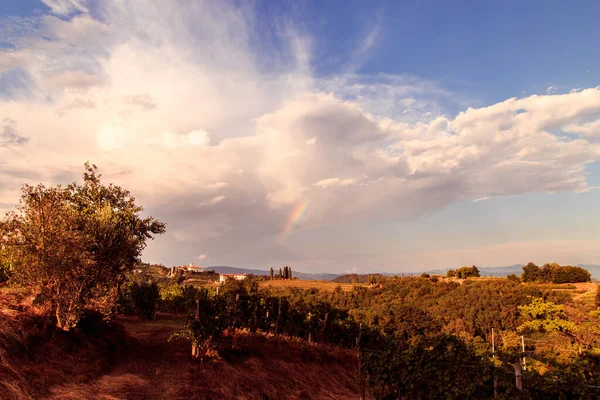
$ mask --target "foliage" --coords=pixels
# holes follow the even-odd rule
[[[552,332],[556,331],[571,335],[572,333],[576,331],[576,327],[572,322],[568,321],[562,305],[558,305],[551,302],[546,302],[540,298],[534,298],[530,304],[519,306],[519,311],[527,320],[517,328],[517,332]]]
[[[365,284],[376,284],[385,280],[385,276],[378,274],[366,274],[362,275],[356,274],[344,274],[346,275],[339,276],[333,279],[332,282],[340,283]]]
[[[456,274],[457,278],[462,279],[466,279],[470,277],[480,277],[480,273],[478,268],[474,265],[472,267],[464,266],[456,270]]]
[[[589,282],[591,278],[591,274],[586,269],[575,266],[561,266],[555,263],[547,264],[544,265],[540,268],[531,262],[524,266],[521,278],[524,282],[548,282],[560,284],[563,283]]]
[[[15,211],[8,214],[0,224],[0,248],[13,256],[14,280],[27,287],[41,300],[49,303],[59,328],[68,330],[75,326],[84,306],[95,308],[108,315],[114,307],[117,297],[117,287],[127,271],[132,269],[149,239],[165,231],[165,225],[151,217],[142,218],[140,214],[143,210],[127,190],[111,184],[107,186],[102,184],[96,167],[86,163],[82,184],[74,183],[66,187],[24,186],[20,202]]]
[[[121,286],[118,298],[118,308],[121,313],[131,315],[136,315],[146,319],[153,319],[156,312],[160,295],[158,285],[154,282],[140,281],[129,281]]]
[[[456,271],[454,270],[448,270],[446,273],[446,277],[448,278],[452,278],[456,277]]]

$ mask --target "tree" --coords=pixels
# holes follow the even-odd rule
[[[281,267],[279,270],[279,279],[283,279],[283,272]]]
[[[82,185],[74,183],[66,187],[24,186],[20,202],[15,211],[8,214],[0,224],[0,248],[10,252],[14,260],[14,277],[42,300],[50,304],[51,311],[55,315],[58,328],[69,330],[77,323],[83,307],[95,308],[108,315],[114,308],[119,284],[138,261],[148,239],[165,232],[165,224],[151,217],[141,218],[143,208],[135,204],[135,200],[128,191],[118,186],[101,184],[96,166],[86,163]]]
[[[529,262],[528,264],[523,267],[523,271],[521,275],[521,278],[523,282],[534,282],[540,278],[540,270],[538,266],[532,262]]]
[[[274,271],[272,267],[271,266],[269,276],[270,280],[273,280],[274,278]]]
[[[448,278],[452,278],[456,277],[456,271],[454,270],[448,270],[446,274],[447,279]]]
[[[472,267],[464,266],[456,270],[456,276],[460,279],[465,279],[471,277],[480,277],[480,273],[477,267],[473,265]]]
[[[288,267],[288,277],[291,281],[292,277],[292,271],[291,267]]]
[[[551,302],[546,302],[541,298],[533,298],[531,304],[518,306],[519,311],[526,321],[517,328],[518,333],[531,332],[550,332],[557,331],[570,336],[577,330],[576,325],[566,319],[567,317],[562,305],[558,305]]]

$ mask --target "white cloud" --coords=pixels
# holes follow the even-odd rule
[[[471,201],[472,203],[484,201],[489,200],[490,198],[489,196],[485,196],[483,197],[477,198]]]
[[[101,22],[86,14],[66,19],[43,15],[14,45],[9,62],[0,56],[2,70],[24,70],[30,80],[29,96],[0,97],[0,115],[10,120],[11,132],[29,140],[18,146],[0,147],[2,180],[0,204],[15,204],[21,182],[72,182],[87,159],[99,165],[106,180],[128,187],[148,210],[168,223],[175,253],[185,241],[190,258],[200,245],[213,256],[237,247],[240,255],[260,243],[265,254],[283,250],[274,242],[296,205],[310,203],[311,211],[301,227],[309,229],[382,210],[391,216],[415,217],[459,200],[508,195],[588,190],[585,165],[600,158],[600,144],[589,139],[598,137],[599,87],[565,94],[510,99],[487,107],[466,108],[453,118],[444,105],[463,106],[461,97],[439,87],[437,83],[412,76],[366,76],[351,74],[318,78],[311,73],[313,40],[291,28],[286,30],[281,48],[254,49],[252,10],[231,7],[222,3],[187,3],[185,8],[169,3],[113,0],[99,3]],[[84,2],[51,1],[54,14],[63,16],[86,11]],[[560,139],[560,131],[574,134],[572,139]]]
[[[49,7],[52,13],[57,15],[66,16],[75,12],[88,12],[88,8],[86,6],[86,0],[40,0]]]
[[[546,93],[548,94],[552,94],[556,93],[557,89],[557,86],[552,84],[546,88]]]
[[[223,188],[228,186],[228,183],[226,182],[218,181],[220,182],[216,182],[208,184],[205,186],[209,189],[214,189]]]
[[[322,188],[327,188],[336,185],[337,185],[342,181],[338,178],[328,178],[319,181],[315,183],[315,186],[318,186]]]
[[[600,138],[600,118],[597,120],[585,123],[575,124],[569,125],[564,128],[564,131],[567,132],[581,135],[591,137]]]

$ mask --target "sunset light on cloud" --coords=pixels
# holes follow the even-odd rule
[[[565,16],[557,3],[537,10],[540,20],[527,21],[490,10],[463,12],[450,4],[435,3],[349,2],[343,11],[324,2],[306,2],[286,11],[265,1],[251,2],[33,0],[0,4],[0,211],[7,212],[17,203],[22,183],[67,184],[79,178],[86,160],[98,165],[104,180],[127,187],[150,214],[167,223],[167,233],[150,244],[144,255],[147,261],[179,266],[192,260],[257,269],[270,265],[293,265],[294,270],[312,272],[344,272],[350,264],[358,272],[402,272],[475,264],[495,266],[529,262],[596,263],[600,241],[600,190],[600,139],[600,65],[595,40],[600,33],[595,20],[584,18],[572,32],[556,32]],[[458,27],[474,20],[481,17],[468,36]],[[518,39],[526,35],[535,46]],[[515,3],[514,12],[527,12]]]

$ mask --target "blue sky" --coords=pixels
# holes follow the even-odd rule
[[[128,187],[151,214],[168,222],[168,233],[151,244],[144,255],[148,261],[172,265],[187,263],[263,268],[287,264],[304,271],[402,272],[473,264],[495,266],[529,262],[600,263],[600,190],[600,57],[597,44],[600,3],[435,1],[173,2],[58,0],[0,2],[0,176],[0,209],[8,210],[16,203],[21,183],[65,183],[77,178],[86,159],[98,164],[107,180]]]

